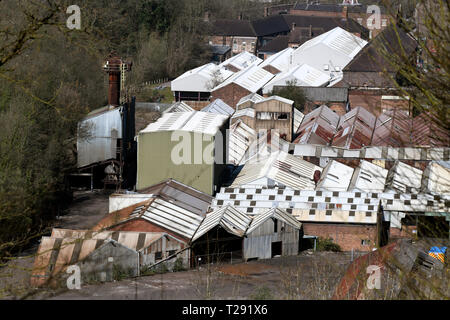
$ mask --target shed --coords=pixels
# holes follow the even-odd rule
[[[203,112],[185,112],[181,113],[167,113],[139,133],[137,140],[138,146],[137,175],[137,189],[143,189],[165,180],[169,177],[205,193],[213,195],[220,183],[220,177],[225,165],[225,141],[228,116]]]
[[[317,182],[316,190],[344,191],[348,189],[353,175],[354,169],[339,162],[335,160],[331,160],[327,165],[323,171],[319,181]]]
[[[348,190],[351,191],[374,192],[383,192],[385,187],[386,179],[389,171],[381,167],[365,160],[361,160],[359,165],[354,171],[350,185]]]
[[[261,259],[269,259],[275,256],[282,256],[297,255],[299,251],[299,244],[301,224],[293,216],[278,208],[273,208],[254,217],[246,233],[243,244],[243,253],[245,260],[256,258]]]

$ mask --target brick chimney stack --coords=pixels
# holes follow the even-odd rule
[[[119,106],[120,102],[120,87],[121,69],[122,61],[113,51],[109,56],[104,67],[104,71],[108,73],[109,82],[108,91],[108,105],[113,106]]]
[[[347,20],[348,18],[348,6],[343,6],[343,10],[342,15],[343,19]]]

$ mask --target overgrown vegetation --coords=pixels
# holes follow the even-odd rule
[[[306,101],[306,98],[304,92],[300,89],[299,88],[296,80],[291,80],[293,81],[287,81],[285,86],[283,86],[278,88],[274,88],[270,94],[269,93],[270,96],[277,95],[284,98],[294,101],[294,107],[300,111],[303,112]]]
[[[328,238],[323,238],[319,237],[317,241],[317,245],[316,250],[319,251],[325,251],[340,252],[342,251],[340,246],[338,244],[334,243],[332,239]]]

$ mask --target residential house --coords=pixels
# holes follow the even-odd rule
[[[210,45],[215,45],[229,46],[231,49],[232,56],[243,52],[256,53],[256,47],[257,37],[250,21],[246,20],[217,19],[210,23],[212,27],[210,39],[209,40]]]

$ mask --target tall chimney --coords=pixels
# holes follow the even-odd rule
[[[343,19],[347,20],[348,18],[348,6],[344,5],[343,7],[343,11],[342,13]]]
[[[104,66],[104,70],[108,73],[109,78],[108,97],[108,106],[120,106],[120,88],[121,70],[122,60],[115,53],[111,53],[106,62]]]

